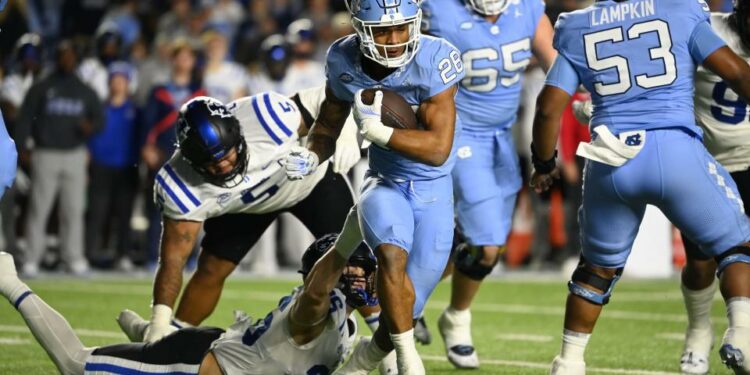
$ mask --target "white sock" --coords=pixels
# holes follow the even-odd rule
[[[19,298],[25,293],[30,291],[30,288],[24,283],[14,274],[4,277],[0,276],[3,279],[0,282],[0,294],[4,295],[15,307]]]
[[[710,315],[712,306],[712,302],[717,288],[718,283],[714,281],[709,287],[701,290],[691,290],[682,285],[681,288],[688,317],[688,330],[711,330],[711,322]]]
[[[381,361],[388,354],[378,347],[372,339],[368,337],[363,337],[357,345],[348,361],[336,372],[339,373],[345,374],[354,373],[361,373],[364,371],[368,373],[375,369]]]
[[[444,310],[444,315],[453,328],[446,332],[446,343],[450,347],[457,345],[468,345],[473,346],[473,341],[471,335],[471,313],[470,309],[458,310],[450,306]]]
[[[727,300],[727,314],[729,321],[729,327],[732,328],[739,327],[750,328],[750,298],[746,297],[734,297]]]
[[[375,333],[379,326],[379,322],[380,312],[375,313],[371,314],[363,319],[365,320],[365,321],[368,326],[373,334]]]
[[[585,349],[590,338],[591,334],[581,333],[572,331],[565,329],[563,335],[563,340],[560,357],[566,361],[584,361],[584,355]]]
[[[425,374],[425,369],[416,348],[413,328],[407,331],[399,334],[390,334],[390,337],[396,351],[399,374],[405,375],[420,374]]]
[[[80,374],[84,372],[85,361],[94,348],[85,348],[65,318],[47,304],[39,297],[31,292],[27,287],[26,292],[22,293],[19,299],[13,300],[29,328],[37,340],[63,374]]]

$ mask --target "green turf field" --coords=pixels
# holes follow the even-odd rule
[[[559,349],[559,339],[562,329],[563,304],[567,291],[564,281],[521,281],[491,280],[485,284],[474,306],[473,319],[474,338],[482,363],[482,370],[458,372],[444,359],[442,341],[436,337],[431,345],[420,348],[428,373],[535,374],[548,373],[547,366]],[[644,282],[624,279],[618,286],[611,303],[607,306],[589,345],[586,358],[590,374],[662,374],[678,372],[678,361],[682,346],[682,335],[686,322],[677,280]],[[149,312],[150,280],[52,280],[31,281],[30,286],[52,306],[62,313],[79,333],[85,345],[94,346],[125,341],[114,319],[121,309],[129,308],[147,317]],[[11,305],[2,303],[0,307],[0,374],[55,374],[54,366],[25,326],[23,321]],[[232,321],[232,309],[243,309],[254,317],[262,317],[295,283],[288,281],[248,280],[229,280],[217,311],[205,324],[225,327]],[[437,336],[436,320],[449,297],[449,283],[442,282],[428,304],[426,314],[431,331]],[[723,304],[716,300],[713,311],[717,344],[726,326]],[[730,373],[722,366],[715,351],[711,359],[712,373]]]

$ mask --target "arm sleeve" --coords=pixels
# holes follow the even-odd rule
[[[561,54],[559,54],[547,75],[545,82],[546,85],[557,87],[565,91],[572,96],[576,91],[580,83],[578,75],[571,63]]]
[[[465,77],[465,70],[460,53],[453,45],[442,39],[440,44],[433,56],[431,60],[432,66],[429,67],[430,76],[430,84],[427,97],[432,97],[459,83]]]
[[[204,211],[201,207],[201,202],[195,194],[196,190],[191,186],[186,184],[172,169],[169,173],[166,168],[171,168],[170,164],[166,164],[159,171],[155,177],[154,188],[154,200],[157,206],[165,217],[177,220],[203,221],[206,220]]]
[[[714,32],[708,21],[702,21],[695,26],[689,40],[689,48],[692,58],[696,63],[700,64],[710,55],[718,49],[726,45],[725,41]]]

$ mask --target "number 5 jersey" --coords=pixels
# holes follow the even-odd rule
[[[177,220],[204,221],[209,218],[231,213],[263,214],[290,207],[307,197],[326,173],[328,161],[323,162],[312,175],[300,180],[292,181],[287,178],[283,163],[285,157],[298,140],[297,130],[301,122],[300,110],[291,99],[273,92],[265,92],[228,103],[227,108],[239,121],[248,150],[247,154],[248,164],[242,182],[231,188],[221,187],[208,182],[187,163],[178,149],[157,174],[154,189],[155,199],[165,216]]]

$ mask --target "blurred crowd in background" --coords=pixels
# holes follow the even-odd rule
[[[44,270],[58,269],[84,276],[92,269],[130,271],[137,267],[153,268],[157,259],[161,216],[151,197],[154,175],[175,149],[174,125],[180,106],[194,96],[207,95],[225,102],[268,90],[290,95],[298,90],[325,84],[324,53],[332,41],[353,32],[343,0],[10,0],[0,15],[0,106],[7,126],[19,149],[19,173],[14,186],[0,201],[1,222],[0,249],[11,252],[23,262],[22,272],[31,277]],[[553,191],[540,197],[525,190],[520,196],[503,268],[557,269],[562,261],[579,253],[576,211],[581,199],[580,182],[582,160],[574,155],[578,142],[588,141],[588,131],[568,110],[563,121],[560,149],[563,177]],[[295,268],[311,236],[291,215],[270,228],[242,266],[255,274],[273,274],[281,268]],[[518,124],[514,127],[519,153],[527,166],[534,101],[544,82],[544,73],[532,64],[527,72]],[[546,0],[548,17],[554,22],[560,13],[590,5],[590,0]],[[356,190],[366,167],[366,149],[361,163],[350,172]],[[731,11],[731,1],[711,0],[712,10]],[[66,98],[55,98],[63,91]]]

